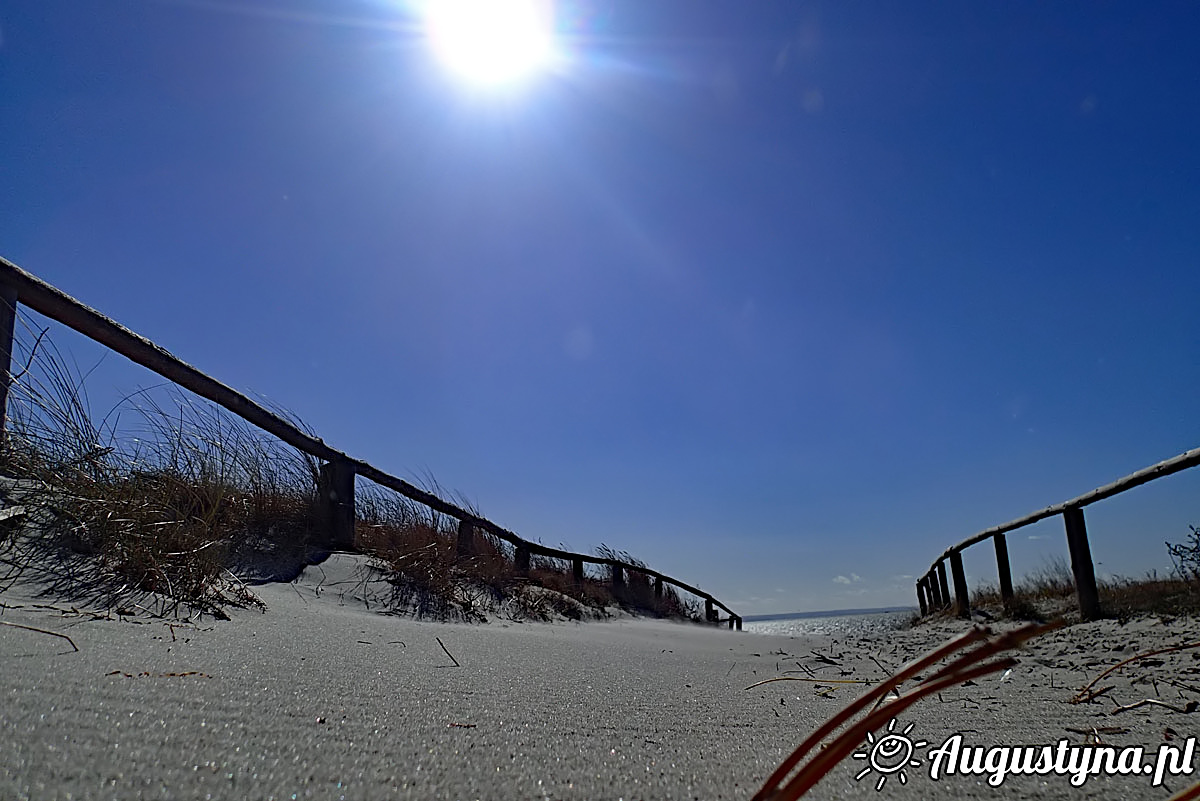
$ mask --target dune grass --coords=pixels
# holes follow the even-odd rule
[[[272,574],[262,563],[290,563],[295,571],[328,553],[317,507],[318,461],[215,406],[169,384],[136,391],[98,420],[91,411],[84,374],[42,331],[35,334],[22,316],[12,362],[18,366],[9,394],[9,420],[0,453],[0,493],[10,516],[0,520],[0,592],[22,581],[37,584],[45,593],[130,611],[178,615],[182,609],[224,617],[223,607],[259,604],[248,582]],[[518,619],[603,617],[607,608],[620,606],[640,614],[698,618],[697,609],[668,587],[657,597],[648,576],[630,571],[624,589],[614,594],[610,574],[593,571],[577,583],[567,562],[535,557],[526,575],[517,575],[512,545],[477,531],[468,554],[458,553],[457,522],[363,479],[356,489],[355,549],[369,556],[371,568],[391,586],[389,610],[428,618],[478,620],[495,613]],[[440,497],[449,496],[430,475],[424,477],[425,490]],[[645,564],[601,546],[600,555]],[[275,412],[307,431],[295,416],[276,407]],[[475,515],[479,513],[461,494],[454,499]]]
[[[1140,578],[1110,577],[1097,580],[1101,608],[1106,615],[1123,619],[1140,614],[1154,614],[1171,616],[1200,614],[1200,572],[1190,571],[1175,557],[1177,567],[1173,575],[1161,576],[1154,572]],[[1045,620],[1073,609],[1076,602],[1076,590],[1072,568],[1063,556],[1050,557],[1039,567],[1020,580],[1014,587],[1014,597],[1005,609],[997,585],[986,584],[972,592],[971,607],[1019,620]],[[1176,554],[1180,547],[1167,543],[1169,553]],[[1197,529],[1192,528],[1194,538]]]

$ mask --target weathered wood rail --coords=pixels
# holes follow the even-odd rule
[[[1151,481],[1200,465],[1200,448],[1196,448],[1143,469],[1070,500],[1043,509],[1007,523],[986,529],[950,547],[935,559],[929,571],[915,583],[921,614],[925,615],[952,606],[959,617],[970,618],[969,594],[961,554],[966,548],[990,539],[994,543],[1001,599],[1006,606],[1012,602],[1014,595],[1006,535],[1010,532],[1048,518],[1062,514],[1081,617],[1086,620],[1097,619],[1101,614],[1098,591],[1083,510],[1087,506]],[[950,564],[951,582],[947,580],[947,560]]]
[[[727,622],[731,629],[742,630],[742,618],[710,594],[660,572],[619,560],[555,549],[535,543],[375,467],[335,449],[233,389],[179,359],[166,350],[0,257],[0,443],[6,427],[7,397],[12,378],[11,358],[17,308],[20,304],[69,327],[197,395],[211,401],[293,447],[321,461],[317,493],[331,546],[348,549],[353,546],[355,513],[355,477],[368,479],[426,507],[459,521],[457,546],[460,554],[470,554],[476,530],[483,530],[515,547],[515,572],[527,575],[532,555],[570,561],[574,579],[582,584],[585,563],[609,567],[617,596],[626,585],[626,574],[641,574],[653,580],[655,597],[661,597],[665,583],[705,601],[705,619],[712,623]],[[722,622],[718,608],[729,616]]]

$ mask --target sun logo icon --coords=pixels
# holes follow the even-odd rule
[[[906,784],[908,779],[905,769],[909,767],[920,767],[921,761],[914,758],[915,749],[928,745],[925,740],[914,742],[909,736],[914,724],[910,723],[898,733],[895,730],[897,722],[894,718],[889,722],[884,735],[877,739],[871,731],[867,733],[867,749],[851,754],[855,760],[868,760],[868,765],[854,776],[858,782],[874,770],[880,774],[875,790],[880,792],[889,776],[896,775],[902,784]]]

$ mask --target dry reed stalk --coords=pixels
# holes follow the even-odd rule
[[[1047,624],[1030,624],[997,636],[990,629],[978,627],[910,663],[865,693],[827,721],[805,740],[769,777],[751,801],[794,801],[799,798],[860,745],[867,732],[876,729],[887,720],[923,698],[967,681],[1014,666],[1017,662],[1010,657],[991,661],[984,661],[997,654],[1020,646],[1029,639],[1059,626],[1059,621]],[[922,671],[956,654],[960,656],[924,680],[908,694],[900,696],[887,706],[877,706],[888,694]],[[798,764],[830,734],[872,704],[877,704],[867,716],[840,734],[784,783]]]
[[[21,629],[65,639],[72,647],[75,653],[79,651],[78,647],[71,638],[67,635],[45,629],[11,622],[0,621],[0,625]]]
[[[1079,691],[1070,703],[1077,704],[1092,700],[1100,694],[1100,692],[1091,693],[1090,691],[1098,682],[1124,666],[1139,660],[1158,655],[1200,648],[1200,641],[1161,649],[1157,649],[1137,654],[1110,667],[1097,676]]]

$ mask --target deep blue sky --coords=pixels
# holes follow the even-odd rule
[[[559,1],[557,9],[567,62],[521,86],[488,93],[457,80],[432,57],[414,13],[400,0],[189,2],[134,0],[4,0],[0,5],[0,253],[240,390],[260,394],[293,410],[334,446],[408,478],[426,471],[476,501],[484,515],[530,538],[589,551],[602,541],[707,589],[742,613],[913,603],[912,581],[946,545],[1200,444],[1200,7],[1193,3]],[[1100,573],[1136,574],[1169,565],[1163,544],[1200,522],[1200,476],[1184,475],[1088,510]],[[1066,549],[1058,520],[1009,537],[1019,573]],[[95,405],[153,380],[110,356],[92,378]],[[993,577],[989,547],[967,558],[971,576]],[[86,368],[100,353],[63,335]]]

